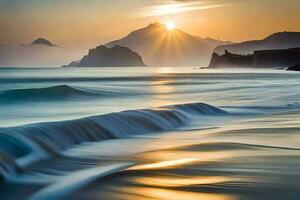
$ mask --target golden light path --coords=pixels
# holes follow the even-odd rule
[[[199,177],[183,178],[158,177],[140,177],[136,178],[136,182],[146,185],[161,187],[180,187],[198,185],[205,185],[212,184],[225,183],[223,182],[234,180],[227,177],[209,176],[207,177],[203,176],[197,176]]]
[[[155,163],[151,164],[147,164],[143,165],[135,166],[129,169],[135,170],[139,170],[154,169],[158,169],[170,167],[181,165],[182,165],[194,162],[200,159],[196,158],[183,158],[185,159],[180,159],[165,161]]]

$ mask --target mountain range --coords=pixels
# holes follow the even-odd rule
[[[268,36],[265,38],[261,40],[257,40],[249,41],[238,43],[227,45],[222,45],[218,47],[213,51],[218,54],[222,54],[227,50],[232,53],[237,54],[253,54],[255,50],[256,51],[261,50],[269,50],[284,49],[295,48],[300,47],[300,32],[279,32]]]
[[[109,42],[104,45],[109,49],[116,46],[130,48],[126,51],[138,54],[147,66],[169,66],[173,67],[180,66],[208,66],[211,58],[214,52],[221,55],[227,50],[233,54],[254,54],[254,51],[283,49],[296,48],[300,47],[300,32],[283,32],[275,33],[261,40],[246,41],[239,43],[235,43],[207,38],[203,38],[189,34],[179,29],[168,30],[164,24],[154,22],[143,28],[133,31],[123,38]],[[87,54],[88,50],[68,49],[61,47],[47,39],[43,38],[39,38],[26,45],[0,45],[0,66],[61,66],[73,61],[77,61]],[[121,58],[113,57],[117,60]],[[106,63],[101,61],[100,63]]]
[[[204,39],[187,33],[183,31],[178,29],[168,30],[165,25],[157,22],[155,22],[145,27],[132,32],[128,35],[118,40],[112,41],[106,44],[107,47],[112,47],[116,45],[123,46],[127,47],[139,53],[143,58],[143,59],[148,66],[204,66],[208,65],[211,55],[215,47],[224,44],[231,44],[231,42],[225,42],[208,38]]]

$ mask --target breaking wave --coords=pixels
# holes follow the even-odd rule
[[[84,142],[93,142],[110,139],[119,138],[127,138],[136,135],[173,130],[189,122],[193,115],[215,115],[226,114],[225,110],[203,103],[193,103],[187,104],[167,106],[154,109],[131,110],[108,114],[83,118],[79,119],[64,121],[39,123],[14,127],[0,128],[0,173],[4,178],[8,178],[17,174],[19,170],[33,162],[59,154],[63,151]]]

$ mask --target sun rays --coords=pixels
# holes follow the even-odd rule
[[[152,44],[152,46],[147,53],[149,59],[152,60],[155,58],[157,62],[162,64],[164,67],[168,67],[168,60],[172,57],[173,62],[177,62],[180,63],[180,61],[185,54],[183,54],[187,51],[185,43],[186,39],[187,38],[183,38],[184,36],[180,31],[176,29],[176,25],[173,21],[169,21],[168,23],[162,24],[153,31],[149,37],[154,37],[158,39]],[[163,49],[163,51],[159,50]]]

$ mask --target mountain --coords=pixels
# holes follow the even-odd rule
[[[142,57],[137,53],[126,47],[116,46],[109,48],[103,45],[100,45],[94,49],[90,49],[88,55],[84,56],[79,62],[73,62],[66,66],[62,66],[65,67],[117,67],[121,67],[142,66],[146,66],[143,62]]]
[[[289,49],[263,50],[258,51],[254,51],[254,53],[245,55],[231,53],[227,50],[225,50],[225,53],[221,55],[214,53],[211,60],[209,67],[212,68],[233,67],[237,67],[239,68],[243,67],[260,68],[285,68],[299,64],[300,64],[300,48],[293,48]]]
[[[234,43],[230,41],[226,41],[218,40],[210,38],[203,38],[196,36],[195,36],[197,39],[203,41],[207,46],[208,44],[209,48],[214,50],[217,47],[223,45],[227,45],[234,44]]]
[[[146,64],[152,66],[190,66],[207,65],[208,63],[214,48],[219,45],[223,44],[225,43],[214,40],[214,44],[210,39],[204,39],[197,37],[193,36],[178,29],[168,30],[164,24],[156,22],[151,24],[146,27],[132,32],[124,38],[110,42],[105,45],[108,47],[112,47],[116,45],[124,46],[129,48],[139,53],[143,58]]]
[[[240,54],[250,54],[258,50],[267,50],[282,49],[295,48],[300,47],[300,32],[278,32],[280,33],[275,33],[269,36],[264,39],[260,40],[247,41],[245,42],[228,45],[225,45],[217,47],[214,52],[219,53],[217,54],[222,54],[227,50],[233,53]]]
[[[33,45],[43,45],[51,47],[56,47],[58,46],[54,44],[48,40],[43,38],[39,38],[35,40],[30,44]]]
[[[11,67],[18,67],[20,66],[25,67],[48,66],[46,67],[56,66],[60,66],[73,60],[77,60],[81,57],[86,54],[86,50],[76,49],[68,49],[60,47],[56,45],[45,39],[40,38],[27,45],[0,45],[0,66]]]

